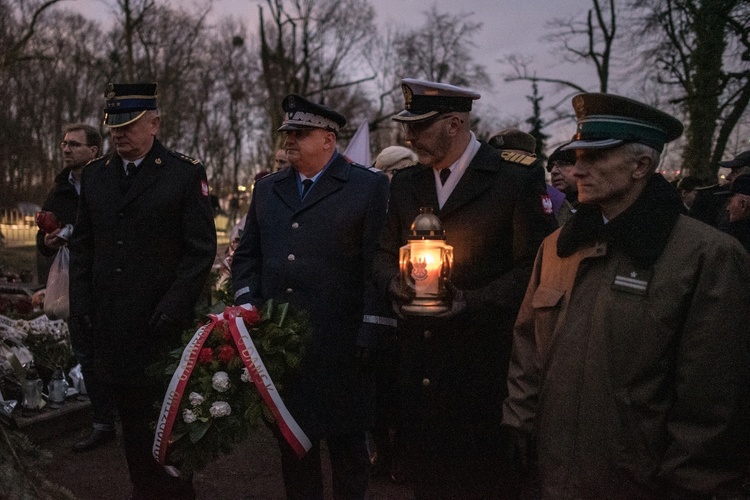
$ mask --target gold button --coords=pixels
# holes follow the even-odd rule
[[[430,385],[430,381],[429,378],[424,378],[422,381],[422,385],[425,387],[429,386]]]

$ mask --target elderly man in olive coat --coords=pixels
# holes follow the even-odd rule
[[[683,214],[685,210],[677,190],[656,172],[662,147],[682,133],[682,125],[677,119],[645,104],[612,94],[582,94],[573,98],[579,130],[567,148],[576,151],[575,174],[581,206],[567,223],[543,242],[515,327],[513,355],[509,371],[509,396],[505,404],[503,422],[518,432],[520,453],[535,441],[542,497],[552,499],[744,498],[740,491],[748,466],[750,363],[750,257],[736,240]]]

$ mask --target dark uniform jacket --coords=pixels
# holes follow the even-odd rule
[[[187,328],[194,317],[194,308],[216,255],[216,237],[204,167],[197,161],[168,150],[157,140],[140,165],[140,170],[126,194],[122,195],[121,186],[124,177],[122,159],[113,153],[92,161],[84,170],[78,218],[70,244],[70,268],[71,316],[90,315],[101,338],[99,344],[105,352],[109,368],[119,383],[139,385],[144,382],[144,368],[150,364],[161,348],[180,341],[176,338],[164,339],[149,330],[148,323],[156,313],[163,313]]]
[[[75,223],[79,197],[75,187],[69,182],[70,168],[66,167],[55,177],[54,184],[43,205],[41,210],[53,212],[61,223],[62,226]],[[37,259],[37,279],[40,284],[46,284],[49,272],[58,250],[47,248],[44,243],[45,232],[38,230],[36,237],[36,245],[38,250]]]
[[[367,313],[373,293],[366,294],[366,285],[371,282],[371,265],[386,213],[388,179],[381,174],[349,163],[339,154],[317,180],[305,198],[301,202],[296,170],[289,168],[263,178],[256,183],[242,238],[233,258],[232,279],[238,303],[251,303],[259,306],[268,299],[279,299],[309,313],[313,329],[313,337],[298,378],[287,383],[282,394],[285,403],[300,426],[313,441],[324,435],[367,429],[372,417],[372,409],[357,375],[355,363],[358,335],[367,331],[362,328],[363,314]],[[372,340],[361,336],[360,345],[370,345]]]
[[[510,395],[505,406],[504,423],[536,436],[543,499],[624,499],[710,498],[715,494],[727,494],[740,485],[748,466],[748,417],[750,360],[748,337],[750,325],[750,257],[734,239],[680,213],[683,205],[676,190],[657,174],[634,205],[604,226],[599,210],[584,204],[566,225],[543,242],[515,328],[513,357],[509,372]]]
[[[540,243],[557,225],[551,210],[545,215],[542,202],[546,195],[544,183],[536,168],[502,160],[498,151],[483,143],[443,207],[439,210],[433,168],[421,164],[402,170],[393,177],[387,218],[374,268],[379,290],[385,295],[390,280],[399,272],[399,248],[407,243],[406,236],[421,207],[431,207],[442,222],[448,242],[454,248],[454,269],[452,281],[457,288],[464,291],[468,305],[467,312],[447,321],[399,321],[398,333],[403,355],[401,383],[405,434],[420,435],[429,442],[433,437],[450,447],[476,451],[489,442],[496,447],[501,417],[501,405],[506,393],[506,375],[511,346],[511,329],[529,277],[534,256]]]

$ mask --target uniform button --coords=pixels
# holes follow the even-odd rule
[[[427,339],[431,338],[432,336],[432,332],[429,330],[425,330],[423,334],[424,338]]]
[[[124,218],[124,214],[125,213],[122,212],[118,213],[118,217],[122,218],[123,216]]]
[[[297,222],[293,222],[291,226],[294,230],[295,229],[299,228],[299,223]]]
[[[422,380],[422,384],[424,387],[428,387],[429,386],[431,382],[430,382],[429,378],[425,378]]]
[[[293,254],[289,254],[288,257],[287,257],[289,261],[294,261],[295,259],[295,255]]]
[[[287,288],[286,291],[286,293],[292,293],[293,291],[293,289],[291,288]]]
[[[115,243],[119,246],[121,246],[125,243],[121,240],[119,240]]]
[[[121,268],[117,268],[116,267],[115,272],[119,274],[120,273],[122,273],[122,269]]]

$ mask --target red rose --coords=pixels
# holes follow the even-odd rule
[[[235,355],[235,349],[228,345],[224,345],[219,349],[217,357],[222,363],[227,363],[233,359]]]
[[[206,347],[201,349],[198,359],[198,363],[203,364],[208,364],[212,362],[213,356],[213,352],[210,347]]]
[[[250,310],[243,310],[241,314],[242,317],[245,322],[252,325],[256,324],[260,321],[260,317],[256,309]]]
[[[57,229],[61,227],[61,225],[59,221],[53,212],[45,211],[41,211],[36,214],[35,220],[38,226],[43,232],[48,233],[52,233]]]
[[[233,337],[231,331],[228,327],[224,326],[222,330],[222,338],[225,342],[229,343],[233,342]]]

